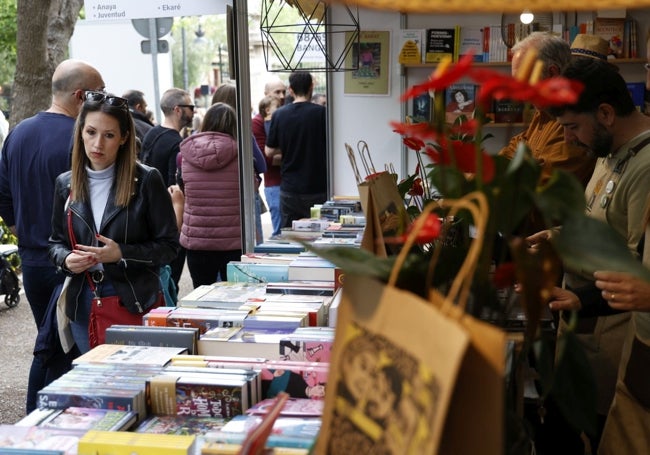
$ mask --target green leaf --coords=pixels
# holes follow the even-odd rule
[[[596,271],[601,270],[625,272],[650,282],[650,270],[644,266],[630,251],[622,237],[607,224],[577,211],[567,217],[558,235],[553,236],[552,240],[566,267],[578,273],[591,275]]]
[[[555,376],[551,393],[566,420],[576,429],[593,436],[596,432],[596,411],[595,404],[597,400],[597,394],[596,385],[590,365],[586,356],[574,333],[568,330],[558,337],[558,355]]]
[[[413,184],[418,177],[418,175],[417,174],[413,174],[406,179],[396,185],[400,196],[403,200],[404,199],[409,190],[412,188]]]
[[[555,170],[547,183],[539,189],[535,196],[535,203],[544,216],[548,226],[556,225],[564,219],[567,215],[578,212],[582,212],[586,204],[584,194],[584,189],[574,175],[562,170]]]

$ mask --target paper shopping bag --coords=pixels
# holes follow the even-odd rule
[[[457,322],[447,317],[437,308],[416,295],[368,278],[348,274],[343,289],[343,296],[338,312],[334,346],[332,350],[323,420],[316,448],[316,454],[360,454],[364,453],[417,454],[437,454],[447,413],[460,366],[469,342],[469,337]]]
[[[407,225],[407,216],[403,199],[400,197],[395,179],[389,172],[380,172],[368,176],[358,187],[362,207],[366,220],[366,225],[360,246],[380,257],[385,257],[389,254],[396,254],[397,250],[395,245],[387,245],[383,239],[394,236]]]
[[[461,312],[459,321],[469,337],[470,342],[461,365],[445,424],[439,453],[459,455],[468,454],[504,454],[505,440],[505,393],[506,347],[507,341],[505,332],[490,324],[476,319],[457,307],[453,307],[454,312]]]

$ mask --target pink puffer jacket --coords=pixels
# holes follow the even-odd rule
[[[226,134],[214,132],[201,132],[184,139],[180,145],[182,157],[182,171],[185,193],[185,202],[180,242],[185,249],[219,251],[242,249],[241,233],[240,193],[237,144],[235,139]]]

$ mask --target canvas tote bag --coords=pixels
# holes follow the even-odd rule
[[[388,285],[366,277],[347,275],[337,322],[322,427],[315,454],[370,453],[376,454],[499,453],[490,449],[504,442],[501,434],[484,438],[479,434],[504,427],[491,421],[501,421],[503,412],[503,350],[496,354],[496,347],[505,349],[505,336],[465,314],[464,309],[481,245],[487,214],[487,206],[483,194],[443,204],[455,210],[465,208],[473,214],[478,233],[464,264],[446,296],[432,290],[430,301],[394,287],[400,268],[415,237],[433,206],[427,207],[413,230],[413,234],[399,255]],[[465,391],[466,387],[483,389],[484,375],[501,377],[497,388],[486,392],[498,397],[477,398],[474,391]],[[472,427],[467,419],[461,430],[458,425],[456,406],[462,412],[490,417],[481,422],[486,426]],[[465,449],[463,441],[476,435],[481,439],[477,444],[491,444],[473,452]],[[490,344],[485,353],[482,346],[473,346],[484,342],[484,337]],[[462,395],[466,392],[475,400],[468,411],[469,400]],[[472,375],[461,379],[459,373]],[[483,337],[484,328],[490,336]]]

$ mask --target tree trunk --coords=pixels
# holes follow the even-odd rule
[[[67,56],[68,44],[84,0],[17,0],[17,60],[14,84],[12,110],[10,120],[11,126],[41,110],[47,109],[51,101],[51,78],[55,68]]]

